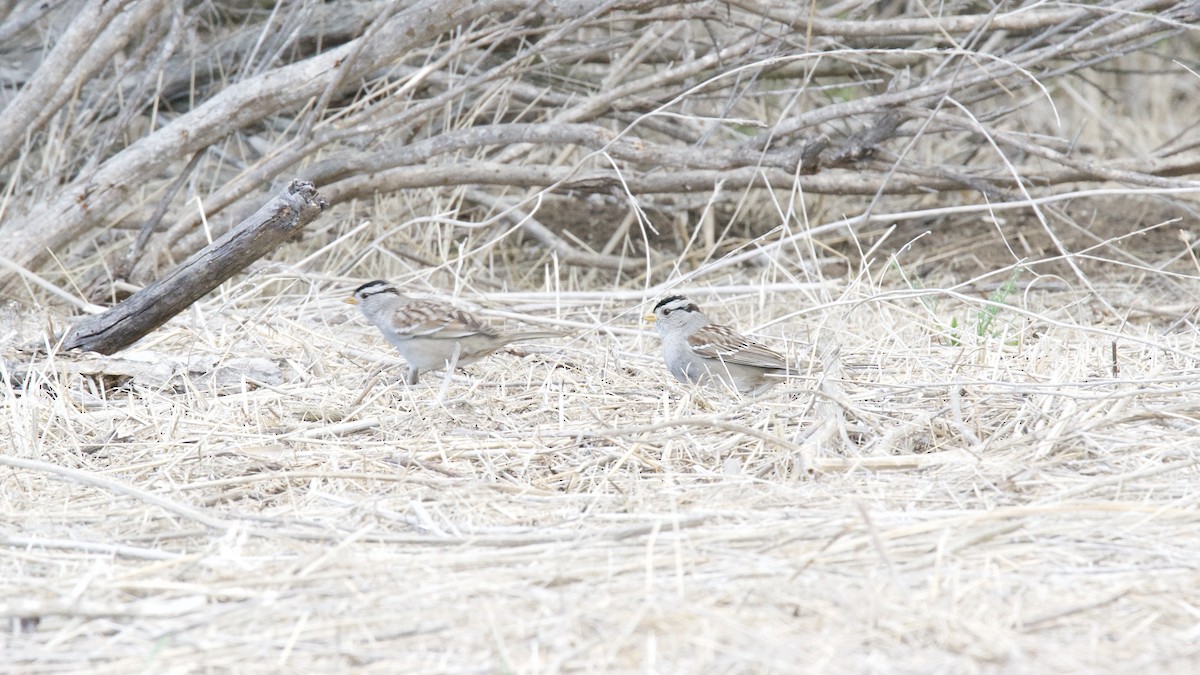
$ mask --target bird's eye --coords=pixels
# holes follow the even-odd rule
[[[669,309],[664,309],[663,311],[663,315],[666,316],[670,314],[673,310]]]

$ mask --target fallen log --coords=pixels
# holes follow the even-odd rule
[[[130,345],[164,323],[250,264],[272,251],[318,217],[328,204],[309,181],[293,180],[283,191],[251,216],[205,248],[197,252],[169,273],[105,312],[83,319],[70,330],[63,341],[62,348],[112,354]]]

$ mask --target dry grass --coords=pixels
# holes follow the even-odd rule
[[[579,331],[561,344],[493,358],[444,384],[435,374],[413,390],[395,382],[400,362],[340,298],[355,280],[271,267],[217,293],[137,346],[142,353],[234,367],[161,381],[141,375],[105,378],[68,372],[78,357],[20,354],[35,367],[2,394],[4,426],[16,452],[4,454],[3,612],[13,620],[4,642],[5,670],[375,670],[392,672],[545,671],[1045,670],[1172,668],[1196,658],[1199,548],[1195,440],[1200,413],[1193,370],[1200,345],[1189,314],[1122,324],[1076,283],[1018,284],[981,337],[976,330],[987,293],[964,286],[904,283],[902,257],[843,280],[813,279],[782,262],[694,280],[685,286],[720,319],[753,330],[800,364],[798,377],[764,397],[747,401],[681,388],[659,367],[656,339],[639,329],[638,289],[574,285],[548,290],[487,292],[488,314]],[[262,357],[278,364],[278,381],[254,383],[238,378],[235,358]],[[378,249],[358,264],[373,274],[404,278],[407,263]],[[1133,280],[1118,271],[1090,277],[1110,299]],[[464,305],[480,300],[468,278],[446,270],[443,288],[459,286]],[[37,332],[34,318],[21,314],[6,349]],[[310,269],[329,269],[354,246],[328,248]],[[1195,298],[1196,277],[1155,277]],[[1119,376],[1112,377],[1111,344],[1118,334]]]
[[[942,169],[1007,185],[1011,166],[1033,193],[1005,200],[966,191],[878,197],[724,185],[685,194],[547,191],[519,183],[477,196],[461,185],[346,198],[293,243],[116,357],[52,354],[25,347],[118,291],[112,271],[189,157],[135,185],[115,216],[36,272],[61,291],[49,294],[27,271],[0,306],[0,528],[0,672],[953,672],[1192,671],[1200,658],[1199,404],[1195,182],[1112,181],[1066,168],[1190,166],[1200,111],[1192,32],[1148,55],[1131,54],[1115,73],[1094,73],[970,111],[1005,115],[974,127],[949,114],[928,128],[907,126],[878,161],[839,170],[841,178],[933,180]],[[572,332],[570,338],[491,358],[446,381],[433,373],[411,390],[399,381],[401,361],[343,299],[358,282],[383,277],[447,296],[494,319]],[[657,340],[637,320],[667,290],[688,292],[714,315],[788,354],[797,373],[765,396],[745,399],[679,386],[660,364]],[[522,111],[534,100],[453,80],[427,98],[393,99],[427,129],[391,129],[387,104],[359,142],[315,144],[295,161],[338,160]],[[164,223],[188,244],[213,234],[188,222],[221,191],[266,189],[252,169],[291,143],[289,109],[227,139],[201,163]],[[622,178],[658,174],[568,142],[471,148],[438,167],[451,171],[485,162],[576,170],[596,164]],[[659,139],[667,123],[637,111],[655,109],[700,127],[723,115],[788,122],[786,97],[766,89],[684,106],[628,105]],[[74,165],[55,166],[60,149],[97,143],[48,139],[21,157],[24,204],[0,201],[0,216],[64,198]],[[520,223],[498,214],[509,197],[576,249],[626,257],[623,271],[565,265],[519,234]],[[662,66],[647,33],[612,37],[635,44],[643,84]],[[847,93],[823,80],[820,101],[892,92],[874,79]],[[598,83],[586,99],[549,98],[530,121],[607,95]],[[350,113],[398,85],[421,79],[405,72],[381,78]],[[831,124],[848,137],[876,121],[850,113]],[[1063,155],[1050,162],[1014,143],[1041,141]],[[991,124],[1011,133],[990,147],[976,133]],[[534,74],[567,78],[534,51]],[[147,258],[152,264],[192,250],[183,244]],[[664,90],[670,101],[692,81],[683,75]],[[758,22],[736,27],[755,45]]]

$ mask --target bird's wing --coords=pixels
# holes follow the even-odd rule
[[[734,331],[730,327],[714,324],[710,324],[688,337],[688,342],[695,354],[702,357],[719,360],[726,363],[769,369],[787,370],[786,359],[780,354]]]
[[[444,339],[459,339],[475,335],[496,336],[498,331],[471,314],[444,302],[433,300],[417,300],[409,303],[394,316],[392,324],[398,334],[407,337],[428,337]]]

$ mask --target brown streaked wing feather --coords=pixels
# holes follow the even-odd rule
[[[780,354],[737,333],[727,326],[710,324],[688,337],[688,343],[697,355],[707,358],[719,359],[728,363],[764,368],[785,370],[787,366],[785,358]]]
[[[494,328],[482,322],[472,315],[447,303],[433,300],[416,300],[405,305],[393,320],[393,326],[399,334],[412,337],[425,336],[447,339],[454,339],[481,334],[494,336],[498,333]]]

